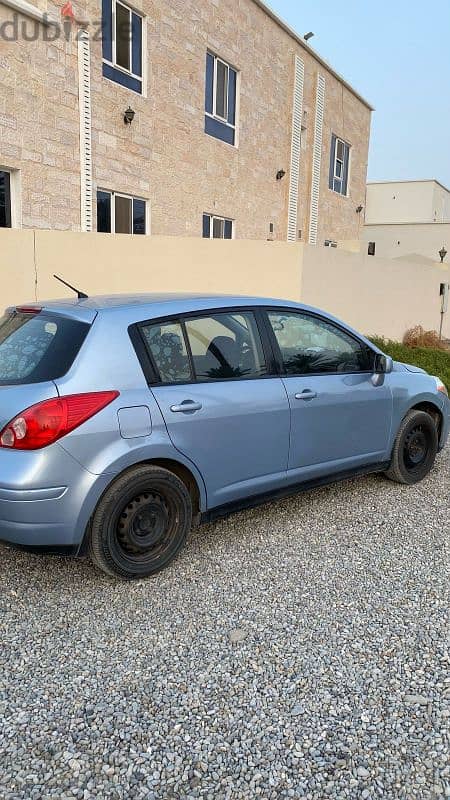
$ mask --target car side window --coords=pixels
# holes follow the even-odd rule
[[[267,373],[262,344],[254,314],[250,312],[228,313],[219,312],[200,317],[186,318],[185,323],[196,379],[202,381],[259,377]]]
[[[269,320],[280,350],[284,371],[288,375],[320,374],[341,372],[348,373],[370,370],[370,349],[330,322],[315,316],[298,312],[281,312],[268,312]]]
[[[144,339],[159,373],[162,384],[182,382],[188,382],[192,379],[188,355],[181,323],[177,321],[164,323],[146,324],[141,327]]]

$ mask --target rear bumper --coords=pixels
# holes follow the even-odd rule
[[[52,456],[47,452],[44,472],[40,453],[0,453],[0,541],[31,549],[76,553],[81,546],[89,520],[101,495],[111,480],[111,476],[97,476],[87,471],[60,448],[56,446]],[[52,485],[39,486],[39,476],[44,474]],[[8,472],[2,469],[2,463],[7,455]],[[59,482],[63,475],[65,486]]]

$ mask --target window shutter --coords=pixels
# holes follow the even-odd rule
[[[298,202],[300,170],[301,138],[301,130],[303,107],[304,73],[304,61],[295,55],[293,108],[292,115],[292,129],[291,154],[289,195],[288,206],[288,241],[297,241],[297,236]]]
[[[90,46],[89,35],[86,30],[80,29],[78,36],[79,96],[80,138],[80,165],[81,201],[81,231],[92,231],[93,227],[92,210],[92,152],[91,129],[91,101],[90,78]]]
[[[228,123],[235,126],[236,114],[236,97],[237,79],[237,75],[236,71],[231,68],[229,70],[228,93]]]
[[[205,96],[205,111],[209,114],[213,114],[213,95],[214,73],[214,57],[209,53],[207,53],[206,58],[206,73]]]
[[[334,188],[334,170],[335,162],[336,146],[337,138],[333,133],[331,139],[330,157],[330,161],[329,184],[329,188],[333,190]]]
[[[211,220],[209,215],[204,214],[203,217],[203,238],[210,238],[210,230]]]
[[[109,61],[112,61],[112,4],[111,0],[102,0],[102,42],[103,58]]]
[[[135,75],[142,76],[142,19],[139,15],[132,13],[132,71]]]
[[[323,76],[318,74],[317,79],[316,103],[314,139],[313,153],[312,176],[310,215],[309,240],[309,244],[317,244],[320,187],[323,129],[323,124],[325,97],[325,80]]]

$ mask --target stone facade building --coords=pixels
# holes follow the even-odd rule
[[[80,1],[56,4],[50,0],[1,0],[0,13],[0,226],[254,239],[301,240],[314,243],[358,239],[364,207],[371,108],[363,98],[259,0],[131,0]]]

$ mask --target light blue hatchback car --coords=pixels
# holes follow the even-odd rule
[[[183,546],[191,526],[270,499],[354,475],[380,471],[403,484],[414,484],[426,476],[448,437],[450,406],[444,383],[414,367],[393,362],[361,335],[324,312],[291,302],[250,297],[149,295],[74,299],[8,309],[0,324],[0,539],[26,548],[80,554],[89,552],[95,564],[108,573],[130,579],[149,575],[165,567]]]

